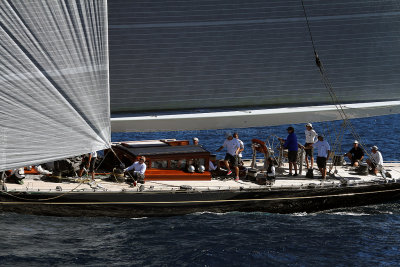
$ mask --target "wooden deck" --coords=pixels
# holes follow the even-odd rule
[[[90,178],[69,178],[65,179],[60,183],[44,181],[40,175],[27,174],[23,184],[6,183],[6,187],[9,192],[15,191],[34,192],[40,191],[47,192],[62,191],[60,192],[79,191],[87,192],[92,191],[106,191],[113,192],[136,191],[150,190],[159,191],[167,191],[180,190],[189,186],[195,191],[212,190],[253,189],[272,188],[300,188],[315,187],[336,186],[340,185],[344,181],[350,185],[355,184],[366,184],[383,182],[386,180],[380,175],[360,175],[356,173],[355,168],[348,166],[333,167],[330,175],[328,174],[326,180],[322,180],[318,170],[314,169],[314,179],[306,178],[303,174],[296,177],[288,176],[287,166],[284,166],[281,173],[277,176],[275,183],[271,185],[259,185],[252,181],[244,181],[235,182],[232,176],[226,176],[215,178],[211,180],[195,180],[201,174],[190,174],[194,179],[190,181],[169,180],[161,176],[151,181],[147,180],[144,185],[138,184],[135,188],[125,182],[121,183],[105,180],[106,176],[97,176],[95,182],[90,184]],[[396,180],[400,179],[400,162],[386,162],[384,165],[386,171],[390,173],[392,177],[390,180]],[[264,177],[265,173],[259,172],[258,177]],[[251,161],[245,161],[245,165],[249,165]]]

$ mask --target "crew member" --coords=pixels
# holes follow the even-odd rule
[[[239,153],[238,155],[238,159],[239,165],[243,165],[242,157],[242,153],[244,150],[244,145],[243,141],[240,140],[237,132],[236,131],[233,135],[233,137],[237,139],[239,141],[240,145]]]
[[[275,170],[274,161],[272,157],[268,157],[267,162],[268,165],[267,170],[267,179],[270,180],[275,180],[276,175]]]
[[[366,160],[366,161],[369,166],[371,173],[377,175],[378,171],[380,171],[382,170],[383,162],[383,158],[381,152],[379,151],[377,146],[372,146],[371,148],[371,152],[372,152],[369,159]]]
[[[294,128],[292,127],[288,127],[287,129],[288,135],[286,140],[279,138],[279,139],[283,145],[283,147],[288,149],[289,172],[289,176],[297,176],[297,162],[296,164],[297,159],[298,147],[297,137],[295,133],[294,132]],[[292,174],[292,170],[294,166],[294,172],[296,173]]]
[[[124,169],[124,172],[129,172],[129,173],[133,180],[133,186],[136,186],[137,182],[144,183],[145,174],[146,168],[145,160],[146,160],[144,156],[139,157],[139,161],[135,161],[132,165],[127,168]]]
[[[82,177],[83,171],[86,169],[84,168],[89,169],[90,174],[91,172],[91,177],[92,181],[94,181],[95,173],[95,164],[97,157],[97,152],[96,151],[83,155],[82,164],[81,162],[80,169],[78,175],[80,177]]]
[[[316,143],[312,144],[313,147],[317,149],[318,153],[317,158],[317,163],[319,170],[320,171],[322,175],[322,179],[325,179],[326,177],[326,168],[327,158],[329,157],[330,153],[330,146],[328,142],[324,140],[324,138],[322,134],[318,135],[318,140]]]
[[[193,141],[193,145],[198,146],[199,144],[199,139],[196,137],[195,137],[191,140]]]
[[[364,157],[364,153],[361,147],[359,147],[359,143],[356,139],[353,144],[353,148],[345,155],[350,159],[351,163],[351,166],[357,167]]]
[[[228,170],[227,175],[231,175],[232,173],[231,169],[230,168],[229,163],[231,163],[233,168],[235,169],[235,175],[236,173],[235,181],[239,181],[239,173],[238,160],[238,156],[240,148],[240,144],[238,140],[235,138],[233,138],[232,134],[229,132],[226,133],[226,138],[222,146],[216,150],[217,152],[222,150],[225,146],[227,150],[227,152],[225,156],[224,162],[227,169]]]
[[[306,128],[305,132],[306,142],[304,146],[305,152],[305,160],[307,168],[307,169],[311,169],[310,168],[308,157],[310,157],[311,167],[312,170],[314,161],[313,156],[313,148],[311,145],[315,143],[318,139],[317,138],[317,134],[313,127],[311,123],[307,123],[305,126]]]

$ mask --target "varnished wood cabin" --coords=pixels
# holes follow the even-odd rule
[[[182,140],[169,139],[165,140],[130,141],[114,143],[113,148],[118,157],[126,166],[130,166],[133,162],[137,161],[140,156],[145,156],[147,168],[145,175],[145,181],[160,180],[169,181],[176,180],[185,180],[190,181],[197,180],[211,180],[211,174],[208,170],[209,164],[210,152],[199,146],[190,145],[188,140]],[[107,162],[113,162],[114,166],[118,166],[119,162],[112,153],[108,153]],[[195,165],[195,172],[187,172],[188,165]],[[199,172],[199,166],[203,166],[207,171]],[[114,157],[111,161],[109,157]]]

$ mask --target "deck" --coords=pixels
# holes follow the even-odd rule
[[[319,171],[314,167],[314,179],[305,178],[305,173],[296,177],[288,176],[288,169],[286,164],[278,174],[275,183],[271,185],[259,185],[253,181],[241,180],[238,182],[233,181],[233,176],[229,177],[222,177],[214,178],[210,181],[164,181],[160,180],[154,181],[146,181],[144,185],[138,184],[135,188],[125,182],[121,183],[104,180],[108,176],[97,176],[94,183],[90,183],[89,177],[77,178],[69,178],[65,179],[61,182],[54,182],[44,181],[40,175],[27,174],[23,184],[6,183],[6,190],[9,192],[61,192],[65,193],[70,192],[91,192],[96,191],[119,192],[154,191],[193,190],[197,191],[214,190],[266,189],[294,188],[323,187],[335,187],[345,182],[349,185],[359,185],[385,182],[385,178],[380,175],[359,175],[352,166],[334,166],[330,175],[328,174],[326,180],[322,180]],[[384,169],[390,173],[392,177],[386,179],[391,181],[400,179],[400,162],[384,162]],[[246,160],[245,165],[250,167],[250,161]],[[264,177],[264,173],[260,172],[257,177]],[[259,165],[262,165],[260,161]]]

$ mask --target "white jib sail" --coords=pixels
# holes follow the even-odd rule
[[[107,26],[107,0],[29,0],[2,0],[0,4],[0,150],[0,170],[4,170],[51,161],[102,149],[110,146],[110,123]]]

